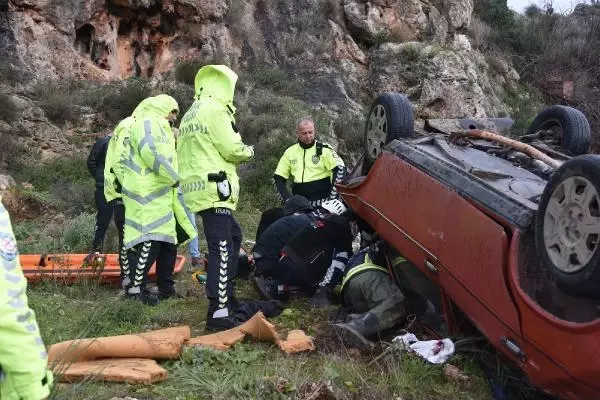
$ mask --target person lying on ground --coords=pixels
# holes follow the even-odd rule
[[[345,344],[350,347],[354,347],[364,351],[372,348],[372,343],[368,339],[378,336],[382,332],[400,324],[408,314],[415,314],[421,321],[436,327],[441,323],[433,305],[429,300],[407,288],[403,290],[394,280],[387,267],[381,240],[361,249],[348,261],[342,282],[340,296],[342,307],[338,312],[346,317],[333,325]],[[392,262],[394,268],[415,268],[407,260],[400,256]]]

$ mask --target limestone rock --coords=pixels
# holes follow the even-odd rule
[[[0,174],[0,191],[4,191],[12,188],[16,186],[16,183],[14,179],[9,175],[4,175]]]
[[[379,0],[375,1],[345,0],[343,4],[348,29],[358,41],[370,43],[389,40],[402,42],[416,38],[421,31],[427,29],[427,19],[418,0]]]
[[[0,14],[0,23],[8,27],[0,43],[0,57],[19,67],[41,81],[71,77],[103,81],[140,76],[160,79],[181,61],[189,60],[224,63],[239,72],[265,64],[285,70],[301,82],[301,88],[293,96],[322,107],[334,117],[345,111],[362,116],[364,107],[383,91],[392,90],[405,93],[414,103],[417,117],[479,117],[496,115],[505,109],[501,101],[503,88],[515,88],[520,77],[508,63],[496,63],[492,69],[483,55],[473,49],[465,32],[471,20],[474,0],[299,0],[291,2],[259,0],[92,0],[84,2],[68,2],[64,0],[9,0],[10,13]],[[100,110],[76,109],[79,120],[60,129],[49,122],[35,97],[32,83],[22,81],[19,93],[11,98],[19,110],[19,118],[2,131],[19,132],[19,143],[38,152],[43,159],[78,150],[67,138],[78,128],[90,131],[101,119]]]
[[[470,25],[474,4],[473,0],[443,0],[448,10],[448,15],[447,17],[448,21],[454,29],[466,28]]]

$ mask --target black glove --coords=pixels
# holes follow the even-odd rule
[[[319,308],[323,308],[328,306],[331,304],[330,297],[330,290],[326,287],[319,286],[311,298],[309,302],[312,306]]]

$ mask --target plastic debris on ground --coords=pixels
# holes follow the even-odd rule
[[[404,349],[412,351],[433,364],[441,364],[447,361],[450,356],[454,354],[455,350],[454,343],[449,339],[423,341],[419,341],[415,335],[411,333],[407,333],[407,334],[395,337],[391,342],[398,345]]]

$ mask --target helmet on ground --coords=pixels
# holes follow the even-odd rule
[[[340,215],[347,211],[347,208],[340,199],[334,199],[332,200],[327,200],[322,203],[321,206],[323,208],[332,214]]]
[[[297,212],[301,212],[312,211],[313,207],[307,198],[303,196],[299,195],[294,195],[288,198],[283,206],[283,210],[284,216],[292,215]]]

